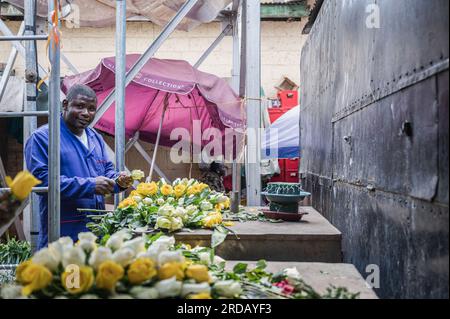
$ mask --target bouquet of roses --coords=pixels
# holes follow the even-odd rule
[[[192,248],[182,244],[175,245],[175,238],[159,234],[152,236],[144,236],[131,239],[130,232],[122,231],[109,237],[104,245],[99,244],[95,235],[91,233],[80,233],[78,242],[74,244],[71,238],[62,238],[39,251],[30,259],[20,264],[16,271],[16,284],[2,286],[0,293],[0,298],[55,298],[88,299],[111,298],[130,299],[182,298],[199,299],[224,298],[279,298],[283,299],[294,298],[354,298],[358,295],[349,293],[345,288],[330,288],[327,294],[321,295],[304,283],[296,269],[286,269],[276,275],[265,271],[266,261],[259,261],[254,269],[249,269],[248,264],[238,263],[231,271],[226,269],[226,261],[214,254],[214,249],[203,247]]]
[[[208,228],[212,229],[223,224],[222,213],[230,208],[230,199],[222,193],[211,190],[209,186],[194,179],[178,179],[172,183],[168,183],[163,179],[157,182],[140,183],[130,195],[119,204],[117,210],[101,216],[90,216],[93,220],[87,227],[98,236],[107,236],[125,228],[144,232],[150,229],[158,229],[170,232],[174,232],[186,228]]]

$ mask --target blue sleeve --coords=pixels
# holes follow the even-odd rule
[[[109,158],[106,148],[105,142],[101,136],[97,135],[100,141],[102,147],[102,151],[103,161],[105,164],[105,177],[114,180],[118,177],[119,174],[115,169],[114,165]],[[114,193],[120,193],[126,190],[124,189],[123,189],[116,184],[115,183],[114,189]]]
[[[35,133],[29,139],[26,144],[25,153],[26,164],[29,171],[37,178],[42,181],[41,187],[48,187],[48,138]],[[94,197],[95,193],[95,178],[69,177],[61,175],[60,178],[60,190],[62,199],[90,199]]]

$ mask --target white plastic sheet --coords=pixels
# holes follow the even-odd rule
[[[62,0],[61,3],[62,7],[70,6],[70,14],[64,17],[70,27],[107,27],[115,24],[115,0],[74,0],[70,1]],[[142,16],[147,18],[154,23],[162,26],[166,25],[179,9],[185,2],[185,0],[127,0],[127,17]],[[207,23],[213,21],[219,15],[220,11],[226,8],[233,0],[200,0],[183,21],[179,24],[178,29],[188,31],[198,26],[203,23]],[[38,0],[38,6],[37,11],[39,16],[43,17],[47,17],[47,0]],[[24,0],[9,0],[8,2],[20,8],[24,7]]]

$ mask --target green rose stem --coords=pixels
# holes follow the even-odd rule
[[[100,213],[113,213],[115,212],[110,210],[106,210],[90,209],[84,209],[78,208],[77,211],[82,212],[92,212],[97,213],[95,212]]]

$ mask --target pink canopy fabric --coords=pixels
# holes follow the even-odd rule
[[[227,127],[241,131],[245,129],[245,116],[240,99],[224,79],[196,70],[187,61],[151,59],[129,85],[126,90],[126,135],[130,139],[136,132],[140,132],[140,139],[155,144],[157,134],[163,111],[164,100],[167,94],[169,103],[164,117],[160,145],[171,147],[179,141],[170,139],[171,132],[176,128],[184,128],[190,132],[192,138],[193,121],[200,120],[202,133],[209,128],[218,128],[224,136]],[[87,84],[97,93],[99,106],[114,88],[115,84],[115,57],[104,58],[99,65],[93,70],[65,78],[62,85],[63,90],[66,94],[72,85],[79,84]],[[115,127],[115,104],[113,104],[98,122],[95,128],[101,131],[114,135]],[[134,64],[140,55],[127,55],[127,72]],[[209,141],[202,141],[202,146],[206,145]]]

